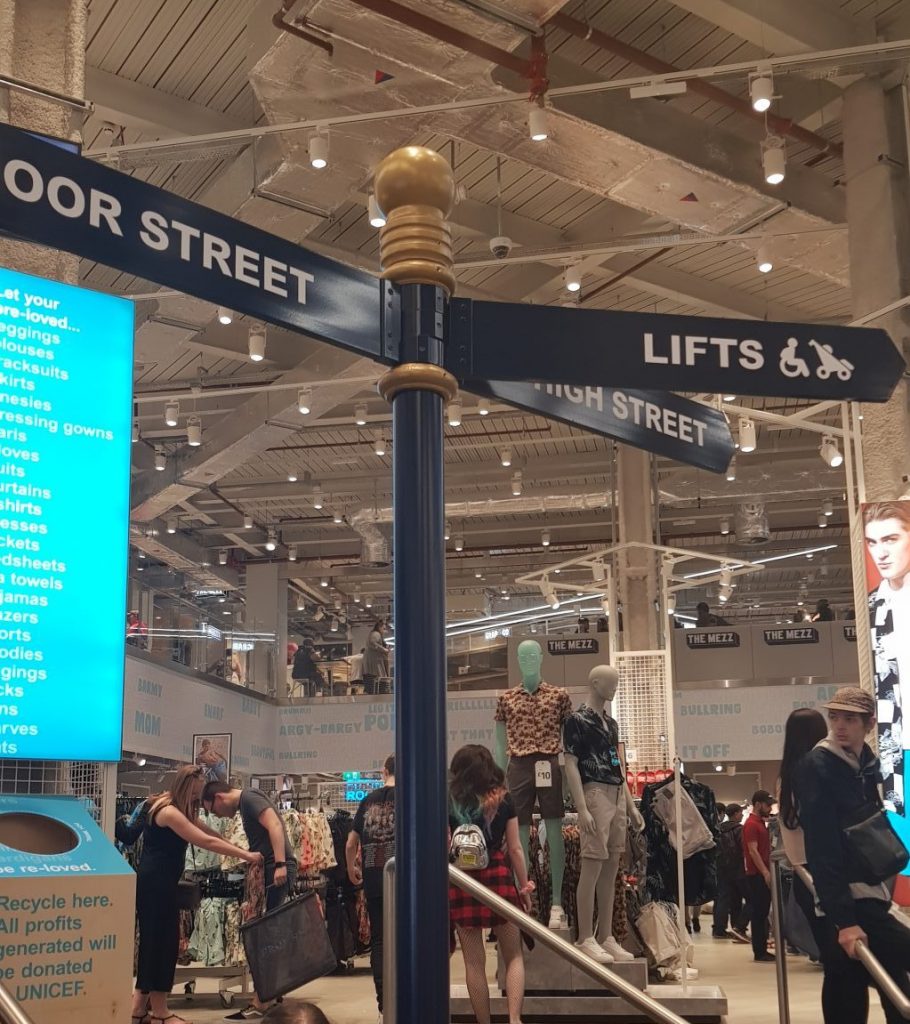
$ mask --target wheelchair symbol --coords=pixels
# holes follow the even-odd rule
[[[791,337],[781,353],[779,364],[780,371],[786,376],[792,378],[810,376],[810,370],[805,360],[797,354],[798,350],[798,340]]]

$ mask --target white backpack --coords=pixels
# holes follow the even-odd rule
[[[465,871],[476,871],[481,870],[489,866],[489,850],[483,830],[477,824],[464,824],[457,827],[453,833],[451,843],[451,861],[454,866]]]

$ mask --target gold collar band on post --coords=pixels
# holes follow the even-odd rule
[[[424,390],[437,393],[447,402],[453,400],[458,392],[458,384],[456,378],[443,368],[432,364],[416,363],[406,363],[393,368],[381,377],[378,383],[379,394],[387,401],[391,401],[399,392],[407,390]]]

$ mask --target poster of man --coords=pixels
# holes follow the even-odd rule
[[[865,504],[862,510],[866,555],[866,573],[873,667],[877,706],[879,752],[884,780],[885,807],[905,816],[905,785],[910,737],[910,725],[904,729],[903,708],[910,710],[910,501],[900,500]]]
[[[193,751],[194,763],[204,768],[206,781],[229,782],[230,772],[232,734],[195,734],[193,738]]]

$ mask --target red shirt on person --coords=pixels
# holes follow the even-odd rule
[[[756,843],[760,858],[767,868],[770,869],[770,835],[764,820],[759,814],[753,812],[744,822],[742,834],[742,843],[746,874],[752,876],[762,874],[754,863],[749,851],[749,843]]]

